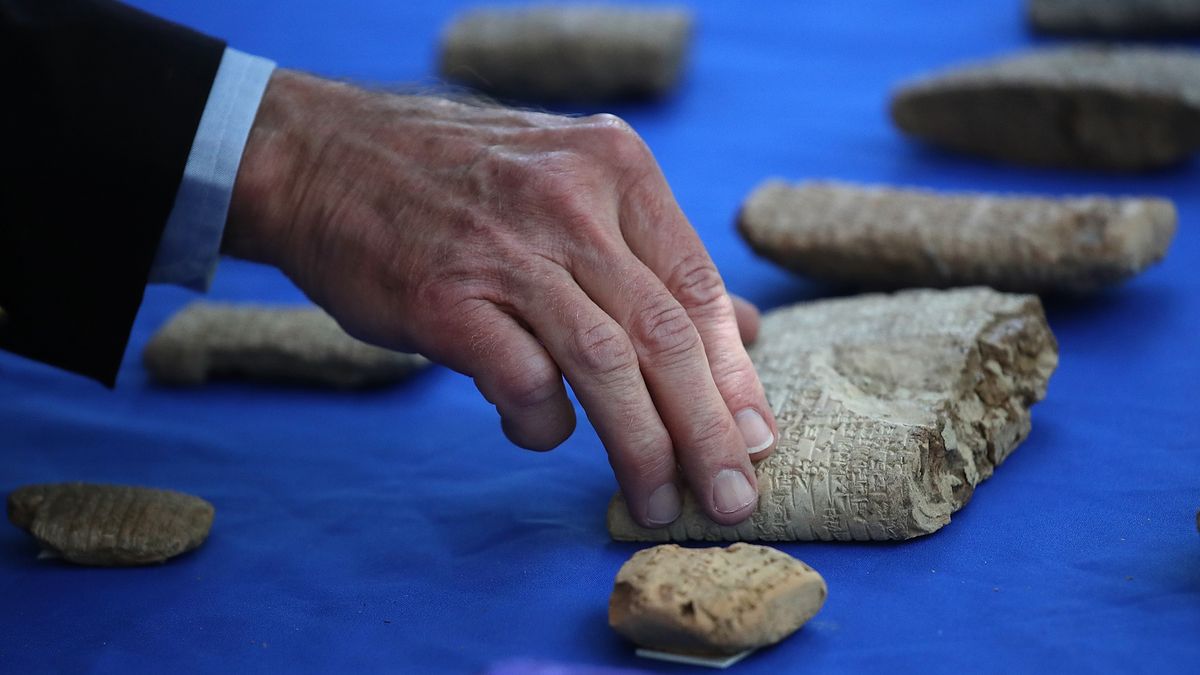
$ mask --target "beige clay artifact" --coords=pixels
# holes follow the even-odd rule
[[[318,308],[273,307],[195,302],[176,315],[152,337],[143,352],[143,362],[152,377],[161,383],[182,386],[192,386],[218,379],[246,379],[347,389],[386,385],[402,380],[429,363],[421,356],[395,352],[364,343],[346,334],[332,318]]]
[[[790,184],[773,179],[757,187],[743,205],[738,222],[739,231],[758,254],[804,276],[869,289],[979,285],[1017,292],[1093,291],[1126,280],[1163,258],[1176,230],[1176,212],[1170,200],[1149,198],[1118,199],[1099,196],[1048,198],[967,193],[949,193],[825,182]]]
[[[1088,36],[1179,36],[1200,34],[1200,3],[1195,0],[1027,0],[1027,14],[1030,26],[1042,33]]]
[[[639,551],[619,570],[609,605],[609,623],[616,631],[642,647],[666,652],[705,656],[727,655],[780,642],[800,628],[821,609],[828,593],[824,579],[814,569],[784,553],[766,546],[738,543],[725,548],[714,547],[691,549],[669,544]]]
[[[1088,47],[1049,48],[954,68],[906,83],[894,93],[891,103],[891,118],[902,131],[916,138],[954,150],[1023,164],[1126,171],[1145,170],[1176,163],[1200,149],[1200,55],[1182,48],[1130,46]]]
[[[443,33],[438,70],[444,78],[503,97],[584,101],[660,96],[676,85],[684,67],[692,32],[693,15],[685,9],[664,7],[640,8],[594,5],[534,5],[475,9],[456,17]]]
[[[669,526],[649,530],[634,523],[619,493],[609,506],[608,527],[614,539],[646,541],[825,540],[902,540],[931,533],[942,527],[1030,432],[1030,406],[1044,397],[1048,380],[1057,363],[1057,347],[1037,296],[1006,294],[982,287],[947,290],[916,290],[819,301],[779,309],[764,316],[759,337],[750,351],[778,423],[779,437],[774,453],[756,465],[760,497],[754,515],[739,525],[723,526],[708,520],[689,493],[685,495],[682,515]]]
[[[107,566],[131,566],[161,562],[199,547],[206,539],[213,521],[214,507],[206,500],[176,491],[126,486],[82,483],[60,483],[25,486],[9,494],[7,504],[9,520],[16,526],[29,532],[49,555],[84,565]]]

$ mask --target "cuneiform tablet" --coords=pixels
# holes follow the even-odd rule
[[[331,316],[316,308],[293,308],[196,302],[181,311],[153,336],[143,351],[143,363],[155,381],[173,385],[200,385],[212,379],[246,379],[342,388],[379,386],[401,380],[428,363],[420,356],[395,352],[364,343],[346,334]]]
[[[131,566],[161,562],[199,547],[207,538],[215,513],[213,506],[201,498],[170,490],[76,482],[27,486],[10,493],[7,501],[8,517],[14,525],[29,532],[48,554],[79,564],[102,566]]]
[[[665,528],[645,529],[634,523],[619,493],[610,505],[607,524],[614,539],[653,541],[690,540],[903,540],[939,530],[1030,432],[1030,407],[1043,396],[1057,361],[1057,347],[1037,296],[1005,294],[984,287],[946,290],[909,290],[890,295],[872,294],[800,304],[766,314],[757,340],[750,352],[777,420],[779,435],[775,452],[756,466],[760,497],[754,515],[736,526],[720,526],[708,520],[689,493],[685,495],[682,516]]]
[[[1029,292],[1090,291],[1123,281],[1163,258],[1176,230],[1176,212],[1170,200],[1147,198],[1116,199],[1098,196],[1044,198],[963,193],[953,194],[825,182],[792,185],[773,179],[759,186],[744,203],[737,221],[740,233],[757,253],[797,273],[817,279],[872,289],[985,285],[1002,290]]]
[[[900,87],[891,97],[891,118],[901,130],[919,139],[954,150],[1024,164],[1116,170],[1143,170],[1179,162],[1200,147],[1200,56],[1180,48],[1132,47],[1067,47],[1041,50],[966,66],[918,79]]]
[[[658,96],[671,89],[680,78],[691,38],[693,19],[689,11],[676,8],[639,8],[596,5],[537,5],[474,9],[455,18],[442,35],[439,69],[442,77],[501,96],[554,100],[603,100],[616,98]]]
[[[1200,3],[1195,0],[1028,0],[1027,14],[1031,27],[1040,32],[1058,34],[1108,36],[1131,35],[1194,35],[1200,33]]]
[[[820,610],[827,596],[827,586],[821,575],[803,562],[772,548],[738,542],[726,548],[713,547],[693,549],[667,544],[639,551],[618,571],[609,607],[609,623],[616,631],[642,647],[668,652],[704,656],[726,655],[777,643],[799,629]]]

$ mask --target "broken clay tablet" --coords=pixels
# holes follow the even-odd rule
[[[198,547],[204,542],[210,530],[214,515],[214,507],[203,499],[171,490],[84,483],[61,483],[25,486],[9,494],[7,504],[9,521],[32,534],[47,553],[78,564],[102,566],[129,566],[161,562]]]
[[[900,129],[916,138],[951,149],[1024,164],[1116,170],[1144,170],[1178,162],[1200,148],[1200,55],[1180,48],[1130,47],[1067,47],[1050,49],[965,66],[909,82],[898,89],[891,100],[891,118]]]
[[[1176,230],[1176,213],[1172,203],[1163,199],[1117,199],[1093,196],[1054,199],[980,194],[951,194],[835,183],[806,183],[792,185],[774,179],[759,186],[743,205],[738,223],[740,233],[758,254],[802,275],[826,281],[873,289],[986,285],[1002,290],[1028,292],[1091,291],[1126,280],[1163,258]]]
[[[1200,34],[1200,3],[1195,0],[1028,0],[1027,14],[1030,25],[1036,30],[1044,33],[1086,36],[1118,36],[1193,35]]]
[[[439,69],[442,77],[503,97],[589,101],[629,97],[659,96],[671,89],[680,78],[691,37],[693,20],[690,11],[671,8],[639,8],[593,5],[529,5],[531,6],[477,9],[458,16],[442,34]]]
[[[153,378],[162,383],[174,385],[199,385],[214,379],[245,379],[341,388],[356,388],[385,385],[402,380],[428,363],[422,356],[395,352],[364,343],[346,334],[335,320],[319,309],[229,305],[197,301],[185,308],[154,335],[143,351],[143,363]]]
[[[820,610],[827,596],[827,587],[821,575],[799,560],[770,547],[739,543],[725,548],[688,549],[675,545],[662,545],[637,552],[618,572],[609,607],[609,622],[614,630],[639,645],[664,652],[710,656],[733,654],[779,642],[796,631]]]
[[[971,498],[974,490],[1030,433],[1030,406],[1043,398],[1049,378],[1057,363],[1057,347],[1037,296],[1004,294],[983,287],[864,295],[795,305],[766,314],[750,354],[777,420],[779,436],[774,453],[755,465],[760,499],[751,518],[732,527],[715,524],[706,517],[690,494],[685,494],[682,515],[666,528],[645,529],[633,522],[619,493],[609,506],[609,533],[618,540],[902,540],[934,532]]]

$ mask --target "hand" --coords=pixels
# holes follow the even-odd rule
[[[778,433],[760,383],[739,337],[734,305],[709,256],[677,204],[649,149],[625,122],[610,115],[576,118],[469,105],[432,97],[382,95],[280,69],[270,82],[249,139],[234,191],[224,244],[227,253],[276,265],[355,337],[386,347],[419,352],[473,378],[484,397],[497,407],[505,434],[520,447],[548,451],[570,436],[576,421],[562,381],[566,376],[602,440],[634,519],[646,526],[665,525],[679,515],[681,476],[713,521],[734,525],[755,509],[757,488],[751,461],[768,455]],[[757,331],[757,315],[743,303],[744,330]]]

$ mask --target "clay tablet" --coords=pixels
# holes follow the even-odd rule
[[[801,627],[820,610],[827,596],[827,587],[821,575],[799,560],[770,547],[739,543],[725,548],[688,549],[673,545],[662,545],[637,552],[618,572],[609,607],[609,624],[619,633],[642,647],[676,653],[708,656],[727,655],[779,642]]]
[[[1044,396],[1048,379],[1057,364],[1057,346],[1036,296],[1004,294],[983,287],[948,290],[916,290],[819,301],[776,310],[764,317],[758,341],[750,351],[777,419],[780,436],[775,453],[755,466],[761,495],[754,516],[737,526],[718,526],[706,518],[687,493],[681,517],[666,528],[644,529],[633,522],[619,494],[610,505],[607,524],[614,539],[652,541],[687,540],[902,540],[939,530],[1030,431],[1030,406]]]
[[[161,562],[200,546],[208,535],[214,516],[214,507],[205,500],[175,491],[125,486],[79,483],[28,485],[9,494],[7,502],[8,514],[11,523],[31,533],[48,553],[78,564],[104,566],[128,566]]]
[[[1097,196],[1056,199],[975,194],[948,194],[834,183],[802,183],[794,186],[774,179],[759,186],[743,204],[738,223],[740,233],[758,254],[800,274],[822,280],[873,289],[986,285],[1003,290],[1027,292],[1089,291],[1123,281],[1163,258],[1176,229],[1176,213],[1171,201],[1160,199],[1115,199]]]
[[[443,31],[439,68],[442,77],[505,97],[586,101],[662,95],[676,84],[683,69],[692,31],[693,16],[687,10],[668,8],[637,8],[594,5],[532,5],[521,7],[476,9],[460,15]]]
[[[902,86],[891,99],[891,117],[900,130],[922,140],[954,150],[1025,164],[1117,170],[1143,170],[1180,161],[1200,147],[1200,56],[1183,49],[1143,47],[1069,47],[1043,50],[962,67],[919,79]]]
[[[1041,32],[1059,34],[1112,36],[1121,35],[1183,35],[1200,33],[1200,3],[1195,0],[1029,0],[1027,6],[1028,19],[1033,28]]]
[[[346,334],[335,321],[320,309],[229,305],[196,301],[175,316],[153,336],[143,351],[143,363],[155,381],[173,385],[198,385],[212,379],[245,379],[344,388],[371,387],[397,382],[428,363],[423,357],[395,352],[364,343]]]

